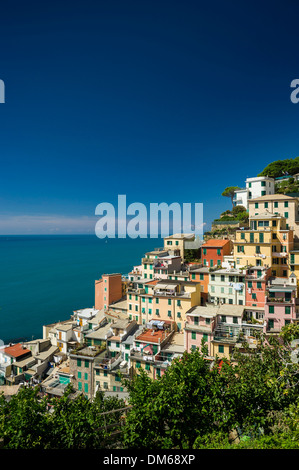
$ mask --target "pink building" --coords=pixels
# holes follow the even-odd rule
[[[264,332],[272,333],[281,331],[282,327],[290,323],[293,323],[297,319],[296,305],[297,278],[293,272],[288,279],[284,278],[273,278],[268,281],[266,301],[265,304],[265,315]]]
[[[98,310],[107,309],[110,304],[117,301],[121,299],[123,295],[122,278],[121,274],[103,274],[101,279],[95,281],[95,309]]]
[[[269,268],[257,266],[252,266],[254,267],[249,268],[246,274],[245,279],[245,289],[246,287],[245,296],[245,302],[246,306],[251,307],[259,307],[263,308],[265,304],[267,282],[271,273],[271,269]]]

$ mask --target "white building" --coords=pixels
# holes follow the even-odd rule
[[[235,206],[239,205],[244,206],[248,211],[248,200],[267,195],[275,194],[275,180],[276,179],[264,176],[259,177],[246,178],[246,188],[235,191],[234,198],[234,202]]]
[[[220,269],[210,273],[209,276],[208,297],[209,301],[217,305],[225,304],[238,305],[245,305],[245,273],[238,269],[234,269]]]

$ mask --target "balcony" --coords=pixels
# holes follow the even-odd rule
[[[295,299],[287,299],[283,297],[272,297],[268,296],[270,297],[266,297],[266,303],[276,303],[289,304],[287,305],[293,304],[295,303]]]
[[[122,357],[120,352],[114,357],[112,357],[108,356],[101,359],[95,361],[96,368],[97,367],[99,367],[105,370],[111,370],[111,369],[116,367],[122,361]]]

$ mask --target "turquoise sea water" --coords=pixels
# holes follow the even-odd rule
[[[42,337],[42,325],[68,319],[74,310],[94,306],[94,281],[100,278],[103,273],[112,273],[119,272],[126,275],[134,265],[139,265],[145,252],[164,245],[162,239],[116,239],[100,240],[94,235],[83,235],[81,236],[0,236],[0,338],[6,343],[10,341],[29,340]]]

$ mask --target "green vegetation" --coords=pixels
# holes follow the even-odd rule
[[[201,258],[201,249],[185,249],[184,254],[185,260],[187,263],[190,262],[196,262],[196,261],[200,262]]]
[[[294,178],[292,177],[285,180],[280,183],[275,185],[275,192],[279,194],[299,193],[299,182],[294,180]]]
[[[240,222],[247,223],[249,219],[249,215],[245,207],[243,206],[234,206],[231,210],[227,210],[222,213],[219,219],[215,219],[213,222],[215,225],[218,222],[228,221],[229,222]]]
[[[299,173],[299,157],[297,157],[293,159],[277,160],[267,165],[264,169],[258,176],[267,176],[275,178],[283,176],[286,172],[290,175],[295,175],[293,174]]]
[[[223,191],[222,196],[227,197],[229,197],[231,199],[232,207],[234,207],[233,203],[234,193],[237,190],[242,189],[237,186],[230,186],[232,187],[228,187]]]
[[[291,340],[299,338],[299,325],[286,326],[279,337],[262,338],[256,350],[248,349],[244,346],[246,354],[235,352],[231,361],[217,359],[212,363],[207,357],[207,349],[203,342],[202,347],[175,359],[162,377],[153,381],[142,368],[140,374],[131,381],[122,380],[129,391],[129,403],[131,407],[117,442],[117,447],[135,449],[172,449],[229,448],[254,449],[299,448],[299,365],[292,360]],[[0,396],[0,436],[4,441],[4,448],[41,448],[50,449],[113,448],[116,442],[110,439],[109,424],[121,421],[121,411],[103,416],[104,411],[121,409],[125,403],[117,398],[104,399],[103,395],[98,393],[94,401],[90,402],[82,395],[73,399],[71,386],[61,399],[52,399],[39,396],[38,389],[22,389],[9,402]]]

